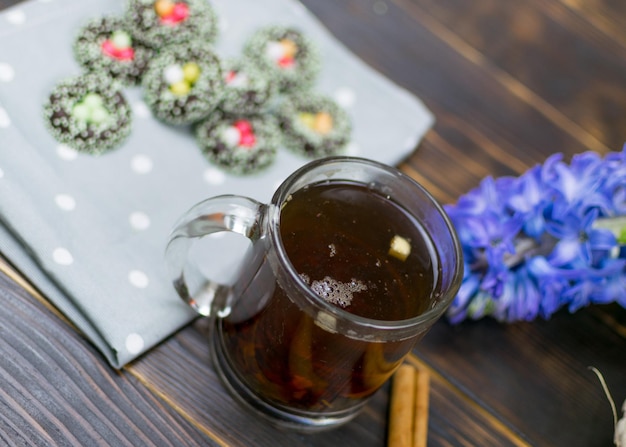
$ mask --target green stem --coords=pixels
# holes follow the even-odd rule
[[[626,216],[617,216],[611,217],[600,218],[595,221],[592,228],[599,228],[606,229],[612,232],[615,236],[617,240],[620,245],[626,245]]]

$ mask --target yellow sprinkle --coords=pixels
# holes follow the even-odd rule
[[[315,117],[315,121],[314,128],[319,134],[325,135],[331,132],[333,128],[333,119],[331,115],[327,112],[318,112]]]
[[[170,15],[173,11],[175,6],[173,1],[169,0],[157,0],[154,5],[155,13],[160,17],[164,17]]]
[[[296,43],[289,39],[283,39],[279,42],[282,46],[284,54],[284,57],[293,58],[295,57],[298,50]]]
[[[315,116],[311,113],[306,112],[302,112],[298,114],[299,118],[302,122],[304,124],[310,129],[314,129],[315,123]]]
[[[185,80],[191,84],[194,84],[200,76],[200,67],[194,62],[189,62],[184,64],[182,68],[183,72],[183,76]]]
[[[169,88],[171,92],[176,95],[182,96],[188,94],[191,88],[188,82],[184,80],[171,84]]]

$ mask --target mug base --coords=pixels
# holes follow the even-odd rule
[[[269,422],[277,428],[305,433],[314,433],[335,428],[348,422],[355,418],[366,403],[366,401],[361,402],[357,405],[341,412],[331,413],[317,413],[279,408],[262,399],[257,395],[243,382],[232,368],[229,362],[228,355],[223,348],[219,330],[214,330],[209,339],[213,366],[221,381],[230,394],[244,407]]]

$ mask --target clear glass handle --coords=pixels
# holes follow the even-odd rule
[[[177,292],[184,301],[200,314],[214,318],[215,316],[224,317],[230,313],[232,293],[231,287],[208,279],[189,259],[189,252],[194,242],[207,235],[219,232],[228,231],[245,236],[253,242],[261,237],[262,229],[262,218],[265,205],[249,198],[232,195],[224,195],[215,197],[202,201],[187,211],[176,224],[170,235],[166,249],[165,258],[170,277]]]

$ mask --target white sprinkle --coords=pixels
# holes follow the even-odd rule
[[[143,350],[144,346],[144,339],[140,335],[135,333],[130,333],[126,338],[125,343],[127,351],[132,354],[138,354]]]
[[[14,25],[19,25],[23,24],[26,20],[26,15],[23,10],[20,9],[9,12],[6,17],[6,18],[8,22]]]
[[[177,64],[173,64],[166,67],[163,72],[163,77],[166,83],[169,85],[175,84],[183,80],[184,78],[183,70],[181,66]]]
[[[131,284],[136,287],[141,289],[146,288],[149,284],[149,280],[147,276],[144,272],[137,270],[133,270],[129,272],[128,279]]]
[[[217,169],[213,168],[209,168],[204,171],[203,175],[204,181],[210,184],[214,185],[218,185],[224,183],[225,179],[225,174],[221,171]]]
[[[0,63],[0,82],[9,82],[13,80],[15,76],[15,72],[14,68],[9,64],[7,63]]]
[[[131,161],[131,167],[133,171],[139,174],[144,174],[149,173],[152,169],[153,165],[152,161],[148,156],[139,154],[133,157]]]
[[[356,94],[351,88],[347,87],[341,87],[335,91],[334,96],[335,99],[339,105],[345,108],[351,107],[355,102],[356,98]]]
[[[144,230],[150,227],[151,222],[149,217],[145,213],[137,211],[132,213],[129,217],[129,221],[132,228],[136,230]]]
[[[71,196],[67,194],[59,194],[55,197],[55,201],[57,205],[57,206],[63,210],[68,211],[74,210],[76,206],[76,202],[74,198]]]
[[[9,116],[7,112],[4,108],[0,107],[0,128],[7,128],[11,125],[11,121]]]
[[[74,149],[64,144],[61,144],[57,146],[57,154],[60,158],[64,160],[69,161],[76,159],[78,156],[78,152]]]
[[[284,54],[284,50],[283,45],[279,42],[273,41],[267,43],[265,53],[266,57],[271,60],[278,60],[282,58]]]
[[[71,265],[74,261],[73,257],[69,251],[64,248],[60,247],[53,250],[53,259],[57,264],[67,266]]]
[[[241,133],[236,127],[232,126],[228,126],[221,131],[220,137],[228,147],[233,148],[238,145],[241,138]]]

